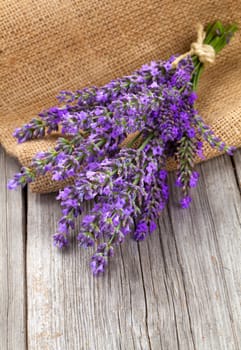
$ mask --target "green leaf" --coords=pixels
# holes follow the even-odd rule
[[[220,21],[216,21],[212,26],[212,27],[209,31],[209,32],[206,36],[204,42],[206,44],[211,44],[212,39],[218,36],[217,31],[216,33],[217,29],[222,35],[224,32],[224,28],[221,22]]]
[[[205,26],[206,38],[209,34],[213,24],[209,23],[208,23],[206,27]]]

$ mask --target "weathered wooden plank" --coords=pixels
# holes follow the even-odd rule
[[[145,323],[145,301],[139,262],[138,245],[133,241],[123,248],[123,260],[119,254],[111,263],[108,273],[102,278],[95,279],[90,273],[88,263],[88,258],[91,252],[80,249],[74,245],[65,253],[59,252],[52,247],[50,234],[54,232],[59,213],[58,205],[54,201],[54,195],[40,195],[29,194],[28,235],[27,259],[28,265],[28,335],[30,349],[101,349],[123,349],[127,348],[140,349],[148,349],[148,338],[143,327]]]
[[[240,196],[237,186],[230,158],[226,156],[222,156],[199,166],[202,175],[198,190],[194,194],[194,202],[189,211],[180,210],[175,206],[174,194],[177,190],[172,187],[171,201],[169,205],[173,229],[179,260],[179,264],[182,270],[187,306],[190,318],[190,322],[195,348],[200,349],[240,349],[241,339],[240,335],[241,315],[240,305],[241,269],[241,257],[240,253],[241,241],[241,232],[240,221],[241,215]]]
[[[235,180],[230,161],[221,157],[198,167],[202,173],[199,189],[194,195],[194,201],[190,210],[181,210],[177,204],[177,189],[172,185],[170,204],[160,220],[159,232],[140,246],[144,283],[146,287],[147,311],[147,325],[151,342],[153,349],[158,349],[158,333],[160,334],[159,347],[161,342],[163,349],[238,349],[238,340],[237,329],[240,324],[240,310],[238,298],[240,291],[240,258],[237,254],[240,248],[240,228],[239,221],[240,215],[239,194],[235,187]],[[217,256],[220,258],[220,251],[222,247],[222,259],[230,259],[230,249],[225,252],[228,242],[224,239],[231,231],[235,231],[231,245],[236,252],[235,259],[238,265],[232,264],[231,269],[232,278],[236,279],[236,284],[228,287],[223,265],[219,266]],[[223,199],[224,195],[228,200],[223,213],[218,213],[216,201]],[[232,219],[222,223],[222,227],[217,227],[224,213]],[[232,310],[230,310],[230,298],[236,296]],[[160,279],[164,281],[166,288],[166,296],[161,286]],[[160,305],[157,300],[168,301],[166,306]],[[214,215],[211,209],[209,202],[213,201],[212,205],[216,210]],[[230,185],[225,187],[224,182],[228,177]],[[157,235],[161,241],[158,246]],[[235,212],[239,204],[239,213]],[[172,173],[170,180],[174,180]],[[163,264],[165,269],[163,274]],[[217,246],[217,240],[220,246]]]
[[[176,189],[172,186],[170,203],[160,219],[158,231],[154,233],[144,242],[137,244],[132,240],[126,241],[111,262],[107,274],[102,278],[93,278],[89,271],[88,260],[92,252],[79,249],[74,245],[65,253],[58,252],[51,244],[51,235],[54,231],[60,212],[53,195],[36,195],[29,193],[27,262],[28,272],[28,340],[30,349],[99,349],[146,349],[156,350],[195,349],[201,350],[220,349],[238,349],[239,334],[237,332],[240,316],[240,307],[238,307],[239,290],[238,286],[240,259],[237,253],[240,243],[238,194],[233,171],[229,158],[219,158],[198,166],[202,173],[199,189],[194,193],[194,201],[190,210],[183,210],[176,206]],[[220,201],[228,197],[227,203],[220,212]],[[232,241],[227,241],[230,232],[234,232]],[[223,186],[228,178],[229,186]],[[223,217],[230,217],[225,223]],[[226,272],[226,266],[230,271]]]
[[[237,349],[240,349],[241,339],[241,256],[240,252],[241,244],[241,203],[240,188],[237,183],[237,175],[236,170],[231,167],[231,157],[225,156],[214,163],[215,168],[212,178],[208,176],[205,181],[208,192],[211,191],[214,195],[209,198],[210,212],[215,219],[213,222],[217,251],[217,259],[221,267],[224,281],[224,288],[226,299],[226,305],[227,305],[235,343]],[[216,184],[219,180],[224,185],[217,189]],[[221,174],[221,180],[219,175],[220,169],[225,169]],[[218,202],[216,194],[218,191]]]
[[[26,350],[26,320],[25,277],[25,202],[21,190],[11,191],[7,191],[7,182],[19,168],[16,161],[7,156],[0,146],[0,170],[1,174],[0,189],[0,238],[1,242],[0,247],[0,335],[0,349],[7,350],[11,350],[15,349],[22,350]]]

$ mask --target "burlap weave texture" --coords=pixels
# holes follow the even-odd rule
[[[51,0],[5,0],[0,2],[0,142],[10,154],[18,158],[23,165],[28,165],[33,155],[39,150],[45,150],[54,144],[55,137],[49,137],[43,140],[33,141],[18,146],[12,135],[14,128],[28,121],[40,111],[57,103],[55,97],[60,90],[74,90],[93,85],[100,86],[115,78],[128,74],[142,65],[153,60],[164,59],[175,53],[182,53],[188,51],[191,43],[196,39],[196,23],[200,22],[204,24],[219,19],[225,23],[236,22],[241,29],[241,4],[239,0],[216,1],[132,0],[108,0],[104,1],[92,0]],[[201,80],[198,92],[199,97],[197,107],[204,119],[210,124],[217,135],[230,145],[241,146],[241,37],[239,31],[231,42],[217,57],[215,64],[207,68]],[[49,177],[43,177],[30,186],[33,192],[50,192],[59,189],[59,184],[51,181]],[[208,159],[220,154],[205,145],[205,154]],[[170,160],[168,170],[176,168],[174,162]]]

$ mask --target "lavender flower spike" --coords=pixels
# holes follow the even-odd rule
[[[90,261],[90,268],[94,276],[101,276],[105,271],[118,246],[123,243],[129,234],[135,241],[142,241],[156,230],[158,217],[169,199],[168,177],[166,169],[167,160],[171,157],[175,157],[177,164],[176,178],[175,183],[181,193],[180,204],[181,208],[188,208],[192,203],[191,191],[197,186],[200,175],[195,169],[196,156],[204,160],[203,149],[204,142],[220,151],[232,155],[235,148],[228,145],[216,135],[201,117],[195,107],[198,82],[204,67],[198,56],[191,51],[181,57],[173,56],[166,60],[152,61],[129,75],[113,80],[101,87],[94,86],[73,92],[62,91],[57,99],[64,105],[53,107],[44,111],[21,128],[16,129],[14,135],[20,143],[31,139],[44,137],[45,134],[57,131],[62,132],[54,148],[44,152],[39,152],[33,159],[29,167],[23,167],[7,185],[11,189],[25,185],[35,180],[37,176],[50,172],[55,182],[72,177],[73,183],[60,190],[57,198],[60,202],[62,212],[53,241],[55,246],[61,249],[70,246],[70,235],[75,234],[79,247],[95,249]],[[208,26],[203,43],[212,46],[212,52],[219,52],[237,29],[235,25],[225,26],[218,22]],[[95,200],[92,209],[82,217],[81,225],[77,231],[76,219],[82,214],[83,202]],[[129,133],[137,132],[125,147],[120,147]]]

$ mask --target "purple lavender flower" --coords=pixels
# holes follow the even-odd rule
[[[188,208],[192,200],[193,199],[189,196],[185,196],[187,197],[182,198],[180,202],[182,208]]]
[[[81,246],[85,248],[86,248],[94,246],[94,239],[86,234],[85,234],[81,232],[82,233],[79,233],[77,237],[77,241],[79,242],[79,246]]]
[[[145,239],[147,234],[148,234],[149,230],[147,223],[144,221],[139,221],[135,232],[134,235],[135,240],[140,241],[138,240],[143,240]]]
[[[100,243],[102,244],[99,244],[96,252],[92,257],[91,259],[90,266],[94,276],[98,276],[102,273],[104,273],[105,269],[106,266],[108,261],[108,257],[112,257],[114,255],[114,251],[112,246],[110,244],[104,243]]]
[[[8,188],[11,189],[15,189],[19,186],[23,186],[28,183],[32,182],[33,178],[33,174],[31,169],[26,167],[22,167],[21,170],[21,172],[14,175],[14,178],[8,182]]]
[[[195,171],[191,174],[189,182],[190,187],[196,187],[197,185],[198,180],[199,176],[199,173]]]
[[[100,254],[96,253],[98,254],[93,255],[91,260],[90,265],[92,272],[94,276],[98,276],[100,274],[105,272],[105,268],[107,264],[107,260],[106,256],[104,256]]]
[[[54,245],[55,246],[61,249],[68,246],[69,244],[69,242],[65,235],[60,233],[56,233],[58,234],[53,235]]]
[[[69,245],[68,235],[75,227],[76,218],[82,213],[82,202],[95,199],[95,203],[89,213],[83,216],[81,226],[76,238],[79,246],[86,248],[93,247],[97,244],[97,248],[91,259],[90,266],[94,275],[98,276],[105,271],[109,258],[114,255],[115,247],[123,242],[128,234],[133,233],[133,238],[138,241],[143,240],[156,229],[157,219],[168,201],[169,191],[167,180],[166,162],[169,157],[175,156],[178,166],[176,177],[176,184],[182,192],[181,207],[188,208],[191,202],[190,190],[197,185],[199,175],[194,169],[194,159],[196,155],[204,159],[202,139],[217,149],[232,155],[235,148],[227,145],[213,133],[198,114],[194,106],[197,96],[194,91],[200,74],[196,74],[201,68],[198,58],[188,56],[180,61],[175,70],[172,64],[176,57],[172,56],[166,61],[154,61],[144,65],[130,75],[116,79],[101,87],[94,86],[73,92],[61,91],[58,100],[66,104],[60,107],[56,106],[42,112],[27,124],[15,130],[14,135],[21,143],[33,138],[41,138],[47,133],[60,130],[63,136],[58,139],[55,147],[45,152],[39,152],[33,159],[29,168],[23,167],[20,173],[15,175],[8,185],[10,189],[22,186],[35,180],[37,176],[51,172],[53,180],[57,181],[72,177],[74,183],[59,191],[57,198],[60,202],[62,216],[58,223],[58,231],[54,236],[54,245],[61,248]],[[127,144],[125,148],[120,147],[127,134],[137,132],[135,138]],[[224,30],[227,42],[234,27]],[[213,36],[219,39],[220,33],[214,31]],[[140,146],[136,149],[131,148],[136,142]]]
[[[226,148],[226,153],[231,156],[235,153],[234,152],[237,148],[235,146],[231,146],[227,147],[227,145],[225,148],[225,145],[222,149],[222,150]]]

